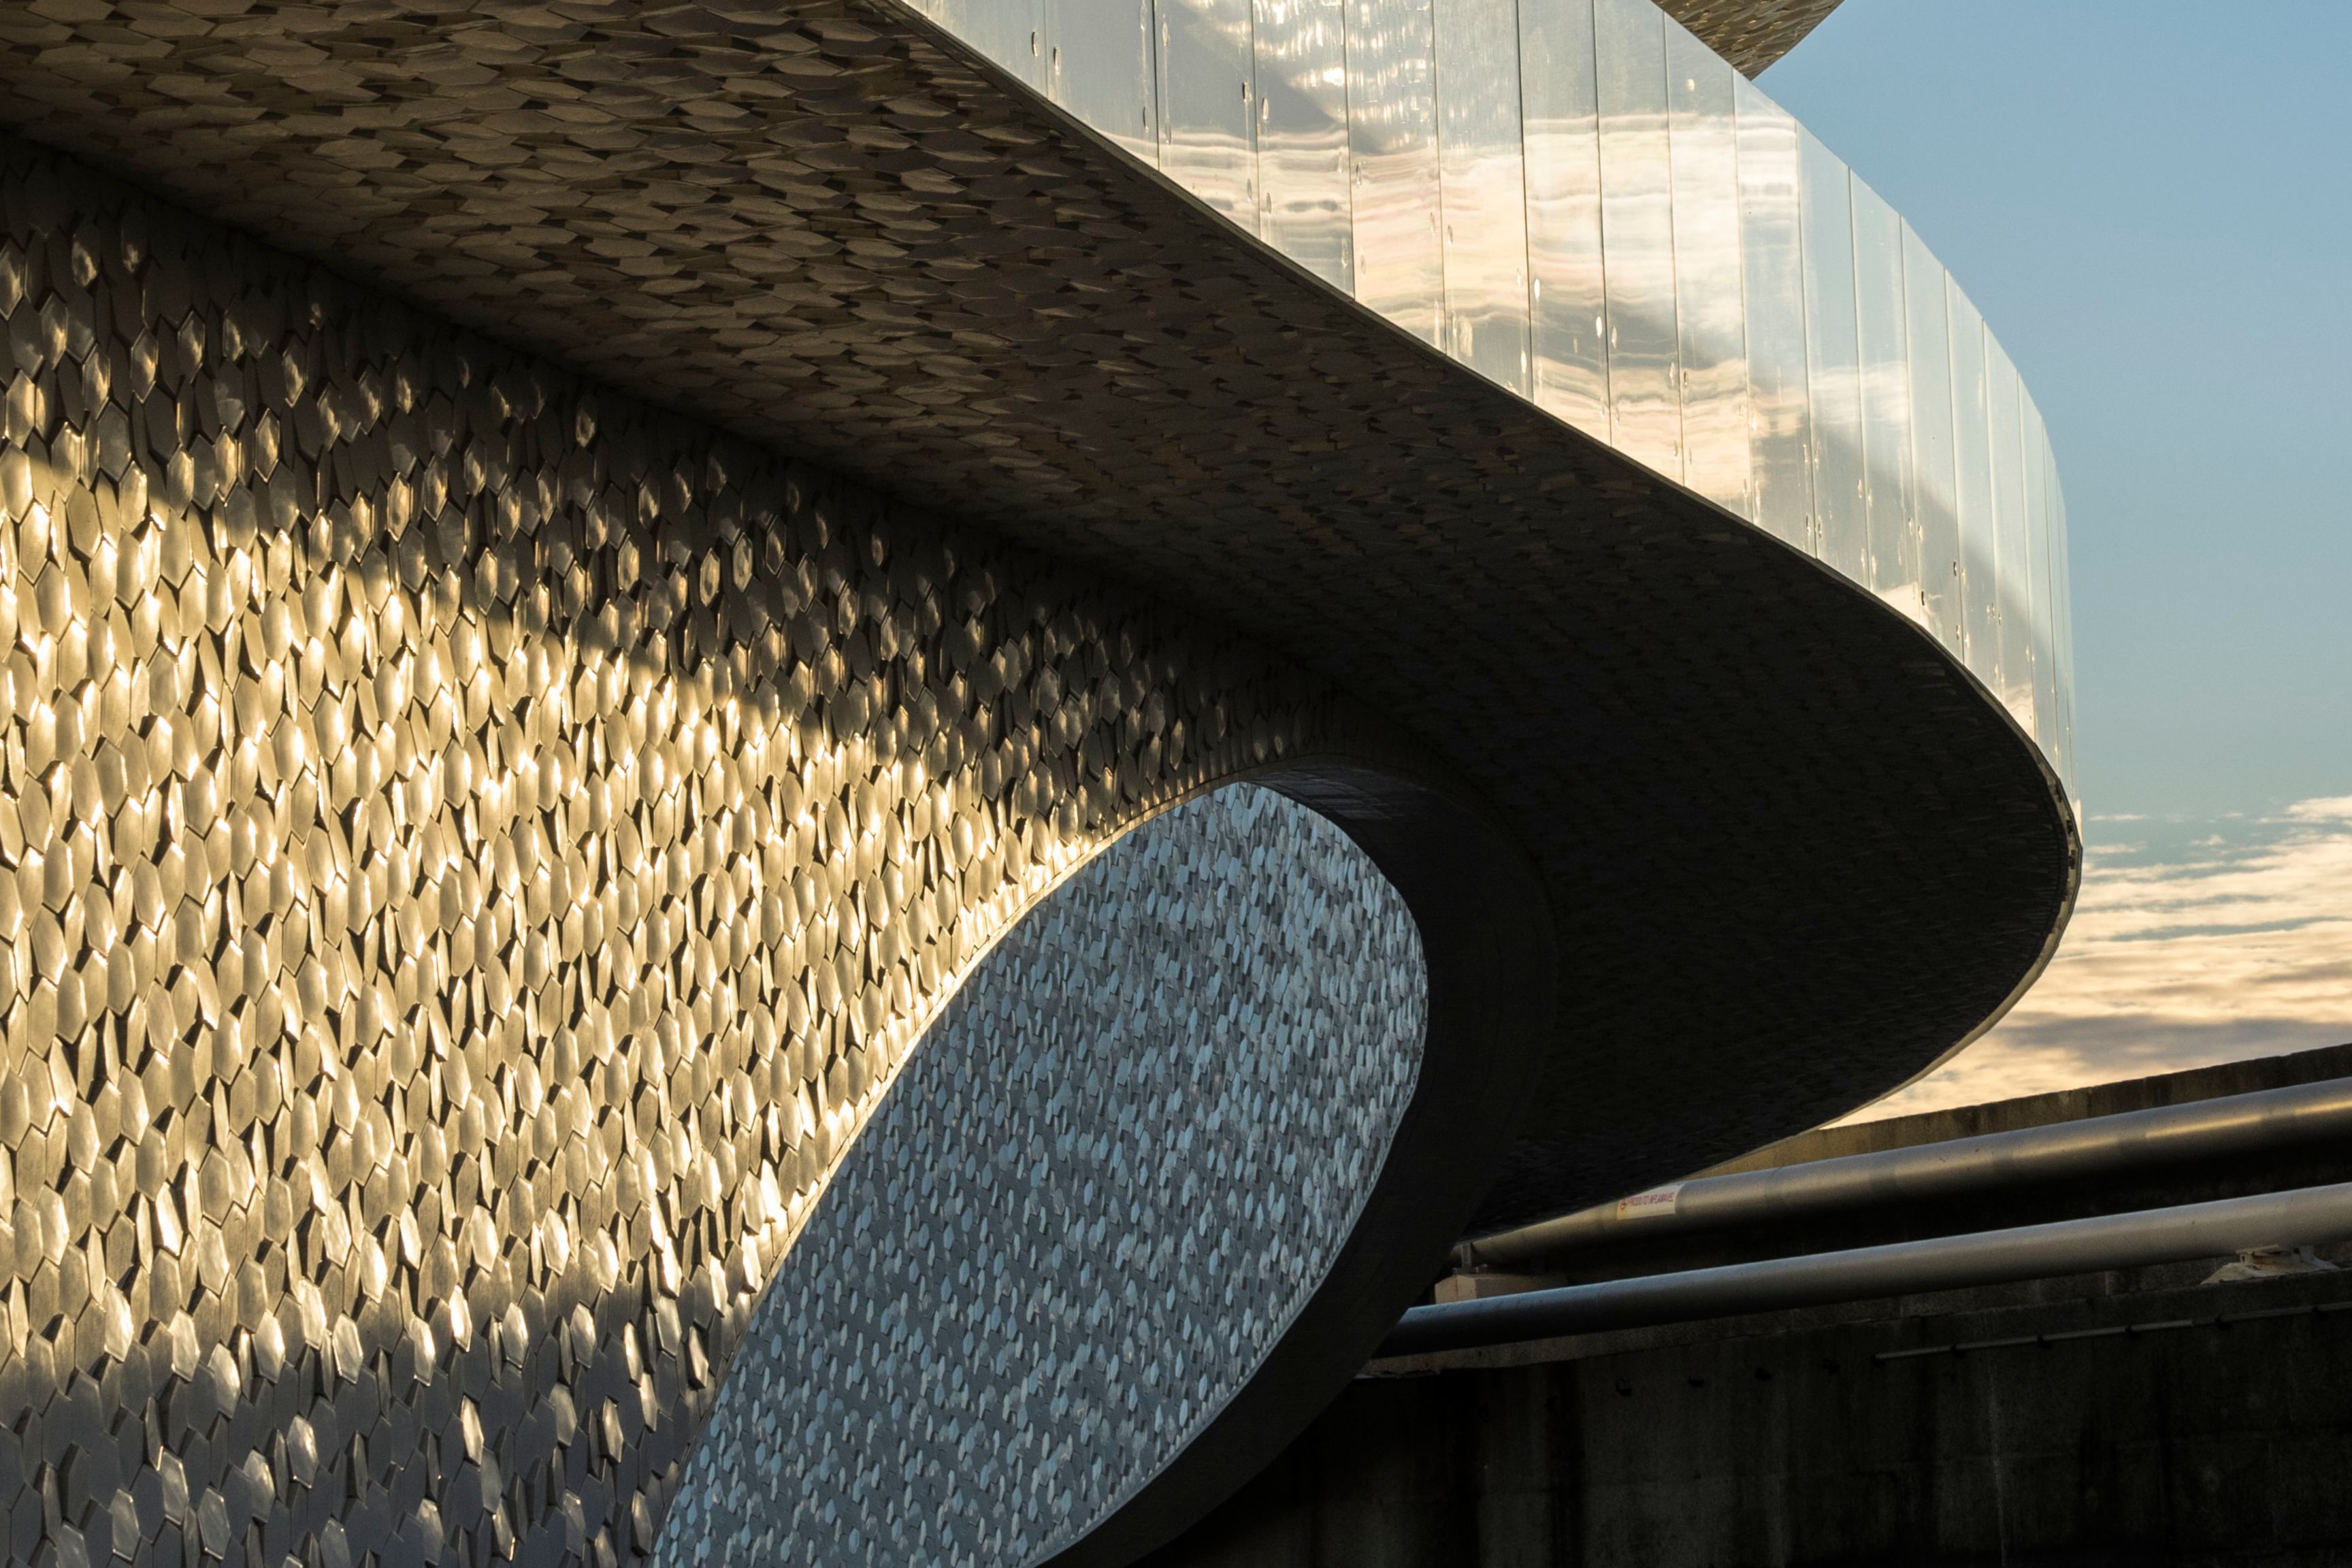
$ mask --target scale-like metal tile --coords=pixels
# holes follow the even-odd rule
[[[2039,757],[1966,672],[1854,588],[1388,330],[882,5],[218,5],[43,0],[0,13],[0,116],[267,237],[498,335],[495,348],[13,142],[0,151],[0,1467],[11,1555],[261,1563],[615,1560],[650,1548],[688,1440],[808,1195],[957,979],[1034,900],[1127,825],[1235,773],[1333,757],[1456,781],[1444,829],[1367,786],[1360,811],[1423,925],[1433,1054],[1396,1144],[1426,1188],[1366,1200],[1381,1224],[1452,1224],[1485,1178],[1505,1080],[1457,1088],[1506,1024],[1559,1020],[1551,1068],[1487,1213],[1497,1219],[1670,1175],[1836,1110],[1956,1044],[2038,963],[2071,896],[2070,824]],[[1338,1262],[1332,1279],[1375,1317],[1425,1237]],[[1349,1370],[1322,1364],[1240,1411],[1270,1430]]]
[[[352,1563],[629,1558],[650,1548],[673,1479],[759,1290],[922,1027],[986,947],[1055,882],[1129,824],[1208,781],[1346,734],[1315,688],[1085,581],[549,371],[11,144],[0,153],[0,310],[8,356],[0,426],[0,1487],[13,1560]]]

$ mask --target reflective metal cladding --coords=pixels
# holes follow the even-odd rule
[[[1672,16],[1638,0],[1139,0],[1157,6],[1158,70],[1089,83],[1045,78],[1055,101],[1324,279],[1483,374],[1822,561],[1920,625],[1991,690],[2072,787],[2074,770],[2063,508],[2042,418],[1997,340],[1913,229],[1838,158]],[[959,37],[1034,81],[1032,60],[1064,48],[1053,7],[1034,32],[1006,19],[1034,0],[917,0]]]

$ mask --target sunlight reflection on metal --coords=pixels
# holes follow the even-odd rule
[[[2008,357],[1914,231],[1831,152],[1684,26],[1646,0],[1119,0],[1110,12],[1064,0],[921,0],[927,14],[1250,232],[1424,342],[1836,570],[1918,625],[1994,692],[2064,779],[2073,776],[2063,506],[2046,429]],[[1126,42],[1138,30],[1157,41],[1152,103],[1132,101],[1141,65]]]

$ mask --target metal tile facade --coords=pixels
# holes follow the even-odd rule
[[[1310,689],[1075,579],[388,305],[19,143],[0,143],[0,1545],[14,1561],[351,1564],[628,1560],[645,1552],[754,1300],[831,1170],[942,999],[1015,917],[1121,828],[1209,782],[1335,737],[1330,704]]]
[[[1833,1116],[1919,1070],[1994,1015],[2043,959],[2072,900],[2074,831],[2050,760],[1968,672],[1881,599],[1366,313],[887,0],[715,5],[672,0],[486,0],[460,8],[391,0],[196,12],[132,0],[0,7],[0,121],[356,279],[779,450],[810,458],[1222,626],[1331,682],[1482,799],[1542,883],[1544,909],[1485,900],[1501,929],[1549,927],[1560,966],[1506,993],[1550,1012],[1550,1067],[1478,1223],[1509,1224],[1683,1173]],[[1802,336],[1772,361],[1802,379]]]
[[[1019,1564],[1046,1561],[1134,1493],[1248,1381],[1316,1288],[1353,1226],[1414,1086],[1426,1011],[1419,937],[1399,895],[1337,827],[1266,789],[1236,784],[1152,820],[1077,874],[992,952],[930,1031],[840,1170],[760,1305],[665,1524],[656,1559],[664,1563]]]
[[[2073,894],[2073,828],[2053,762],[1949,653],[1842,576],[1391,330],[885,1],[0,7],[0,121],[208,215],[133,199],[80,164],[0,140],[0,1494],[8,1557],[381,1565],[896,1552],[858,1521],[933,1530],[934,1556],[1050,1550],[1018,1489],[1066,1480],[1092,1563],[1130,1557],[1235,1482],[1351,1372],[1485,1194],[1490,1220],[1665,1176],[1822,1118],[1915,1069],[1992,1014],[2048,949]],[[1024,1422],[1019,1392],[1075,1364],[1051,1324],[1091,1311],[1069,1279],[1013,1292],[1037,1238],[1003,1220],[974,1124],[924,1127],[954,1096],[903,1102],[920,1142],[962,1151],[927,1175],[974,1248],[925,1298],[907,1286],[929,1215],[845,1178],[840,1221],[897,1232],[795,1254],[777,1324],[754,1312],[911,1044],[996,942],[1012,989],[974,991],[993,1131],[1151,1112],[1147,1081],[1039,1084],[1087,1048],[1073,1020],[1119,1016],[1102,956],[1075,933],[1015,922],[1127,829],[1214,785],[1295,766],[1284,785],[1322,804],[1381,859],[1420,918],[1429,979],[1422,1067],[1368,1195],[1348,1161],[1375,1147],[1389,1102],[1373,1091],[1322,1128],[1234,1105],[1184,1102],[1213,1129],[1258,1115],[1262,1155],[1296,1132],[1351,1152],[1300,1187],[1187,1194],[1105,1131],[1091,1195],[1128,1217],[1176,1317],[1123,1380]],[[913,1357],[913,1391],[993,1415],[986,1436],[899,1422],[911,1393],[862,1411],[864,1426],[777,1440],[760,1424],[837,1386],[774,1360],[818,1345]],[[1228,944],[1253,1047],[1352,1005],[1399,1025],[1394,994],[1359,985],[1361,951],[1284,984],[1258,949]],[[1226,1201],[1273,1193],[1315,1268],[1349,1233],[1294,1320],[1288,1281],[1158,1247],[1175,1211],[1265,1247]],[[1169,963],[1192,911],[1107,861],[1090,916]],[[1283,221],[1310,231],[1329,203],[1310,93],[1286,101]],[[937,1443],[1033,1446],[1029,1470],[958,1478],[975,1489],[903,1507]],[[1219,1386],[1171,1384],[1189,1300],[1226,1310],[1243,1335]],[[767,1381],[690,1484],[685,1466],[740,1346]],[[1044,1447],[1089,1417],[1136,1422],[1083,1492]],[[972,1337],[945,1392],[925,1387],[910,1338],[961,1316]],[[847,1476],[814,1521],[787,1515],[771,1458]],[[1330,5],[1248,6],[1328,50]],[[1313,908],[1251,939],[1325,942]],[[504,348],[362,291],[380,289],[488,333]]]

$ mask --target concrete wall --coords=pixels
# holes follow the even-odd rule
[[[2201,1287],[2217,1260],[1511,1345],[1377,1363],[1266,1473],[1153,1563],[1153,1568],[1526,1568],[1559,1564],[1746,1568],[1865,1563],[2352,1563],[2352,1245],[2320,1249],[2347,1271]],[[1580,1253],[1561,1265],[1599,1279],[2352,1179],[2352,1149],[2324,1140],[2218,1159]],[[2352,1073],[2352,1047],[2338,1047],[1811,1132],[1716,1169],[1777,1166],[2310,1082]],[[1949,1347],[2044,1334],[2054,1342],[1954,1352]]]
[[[1792,1325],[1789,1319],[1591,1338],[1532,1364],[1358,1381],[1276,1465],[1187,1536],[1150,1561],[1152,1568],[1523,1568],[1591,1564],[1651,1568],[1778,1568],[1830,1564],[2352,1563],[2352,1278],[2338,1274],[2108,1298],[2091,1281],[2077,1300],[2001,1307],[1994,1291],[1916,1316]],[[1876,1359],[1883,1352],[2001,1338],[2174,1322],[2192,1325],[2011,1348]],[[2218,1315],[2284,1311],[2219,1327]]]

